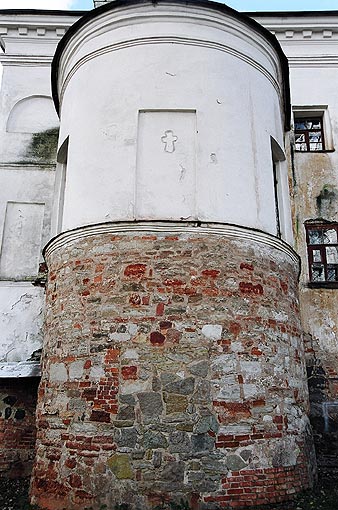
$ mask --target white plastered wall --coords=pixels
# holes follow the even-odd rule
[[[39,373],[32,362],[24,364],[42,346],[42,335],[44,288],[32,284],[37,277],[42,255],[41,250],[50,237],[50,221],[55,169],[55,162],[41,153],[32,151],[33,137],[50,129],[58,128],[58,120],[51,97],[50,74],[50,65],[57,43],[65,32],[65,28],[77,19],[70,16],[7,13],[0,16],[0,28],[1,42],[5,51],[1,55],[3,70],[0,97],[0,377],[14,377],[27,376]]]
[[[100,16],[73,38],[64,53],[59,71],[59,90],[61,97],[61,129],[60,144],[69,135],[69,145],[62,230],[105,221],[136,220],[193,220],[239,224],[276,234],[276,225],[270,136],[274,137],[283,148],[283,129],[279,86],[280,74],[278,57],[268,42],[239,22],[218,13],[174,5],[164,6],[160,4],[153,13],[153,6],[133,7],[127,12],[118,9]],[[163,139],[169,131],[175,138],[173,152],[167,151]],[[287,242],[292,240],[291,228],[289,223],[285,229]]]
[[[338,222],[338,154],[337,150],[338,130],[338,96],[337,92],[338,70],[338,19],[336,15],[314,14],[316,15],[294,16],[290,13],[284,17],[255,16],[256,20],[274,32],[289,60],[292,103],[297,112],[303,112],[303,116],[315,116],[323,114],[325,148],[324,152],[295,152],[293,166],[290,170],[290,177],[293,182],[293,194],[295,238],[295,247],[302,260],[300,280],[300,301],[305,338],[307,342],[309,363],[319,363],[330,380],[328,391],[329,399],[337,401],[336,379],[334,375],[337,370],[338,354],[338,326],[337,289],[320,286],[313,288],[309,284],[309,272],[305,230],[304,223],[310,220],[322,219],[333,222]],[[330,190],[330,198],[320,208],[318,200],[325,189]]]

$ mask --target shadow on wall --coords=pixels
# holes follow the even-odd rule
[[[0,476],[10,478],[17,478],[29,476],[31,473],[35,450],[36,427],[35,426],[35,413],[39,378],[21,378],[12,380],[6,379],[0,380],[0,424],[2,435],[2,450],[0,458]]]
[[[317,196],[316,201],[318,217],[321,218],[335,218],[337,211],[338,207],[338,190],[332,185],[327,184],[323,186],[323,187],[319,195]]]
[[[307,367],[311,407],[310,419],[313,431],[318,463],[319,467],[323,468],[338,468],[338,401],[332,399],[330,388],[330,380],[321,364],[317,359],[312,365]]]

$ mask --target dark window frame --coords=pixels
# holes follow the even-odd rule
[[[309,287],[315,287],[338,288],[338,264],[327,261],[327,247],[338,249],[338,223],[336,222],[329,223],[317,222],[305,223],[307,250],[308,260],[309,282]],[[321,242],[313,243],[310,238],[310,232],[318,231],[324,241],[324,232],[330,230],[336,232],[336,242]],[[314,277],[315,270],[323,272],[324,280],[319,280]],[[314,260],[314,251],[319,252],[321,261]],[[329,275],[329,271],[335,273],[334,279]]]
[[[322,152],[326,150],[325,146],[324,125],[323,116],[317,115],[299,116],[298,117],[296,111],[294,114],[294,124],[296,127],[296,123],[304,122],[308,121],[313,123],[315,122],[320,124],[320,128],[312,128],[298,129],[297,130],[295,126],[295,148],[296,152]],[[311,143],[309,137],[310,132],[321,132],[321,142],[311,142],[314,143],[321,143],[322,147],[319,149],[311,149]],[[305,141],[298,144],[305,144],[307,150],[297,149],[297,145],[296,140],[297,135],[304,135]]]

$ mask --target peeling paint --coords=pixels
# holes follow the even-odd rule
[[[33,353],[41,348],[42,342],[42,334],[43,312],[42,305],[43,289],[30,286],[23,286],[12,285],[12,286],[0,288],[0,328],[1,332],[0,343],[0,361],[5,362],[22,362],[30,359]]]

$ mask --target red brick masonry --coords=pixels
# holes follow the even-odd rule
[[[32,501],[50,510],[80,510],[125,502],[133,509],[147,510],[161,501],[184,498],[196,509],[237,508],[287,500],[295,493],[311,484],[309,456],[312,442],[307,419],[308,403],[297,292],[298,261],[286,248],[265,244],[253,234],[251,239],[202,232],[197,234],[137,233],[89,235],[47,250],[49,273],[46,328],[42,382],[39,390],[37,454],[33,478]]]

